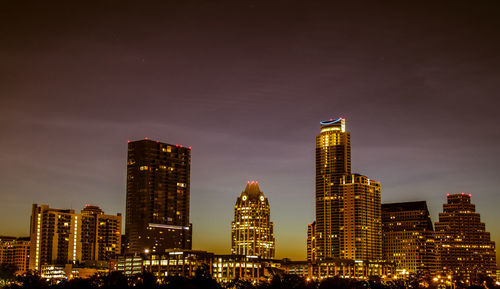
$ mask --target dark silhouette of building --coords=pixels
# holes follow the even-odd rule
[[[418,201],[416,202],[390,203],[382,204],[383,257],[385,261],[394,262],[399,274],[417,274],[427,276],[433,276],[436,268],[436,260],[435,247],[433,235],[433,227],[430,215],[425,201]]]
[[[350,135],[345,129],[345,118],[321,122],[321,132],[316,138],[316,177],[315,181],[316,201],[316,221],[315,226],[316,258],[323,260],[330,258],[341,258],[361,260],[380,260],[382,256],[381,231],[380,183],[376,182],[358,174],[351,174],[351,158]]]
[[[270,221],[270,208],[268,200],[258,186],[258,182],[248,182],[245,189],[237,199],[235,206],[234,220],[232,223],[231,234],[232,254],[258,256],[262,258],[274,258],[275,252],[275,241],[273,231],[273,222]]]
[[[189,222],[190,190],[190,149],[179,145],[173,145],[145,139],[128,143],[127,182],[126,219],[125,231],[127,243],[126,251],[131,253],[140,252],[159,252],[169,249],[177,248],[184,249],[191,249],[192,226]]]
[[[475,211],[475,205],[471,203],[471,194],[460,193],[460,194],[447,194],[447,203],[443,205],[443,212],[439,214],[439,221],[435,223],[435,237],[438,250],[439,264],[440,274],[453,276],[453,278],[476,283],[483,274],[496,280],[496,265],[495,242],[491,241],[490,233],[485,230],[485,224],[480,221],[480,214]]]

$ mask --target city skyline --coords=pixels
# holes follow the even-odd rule
[[[28,236],[32,203],[47,204],[55,208],[79,209],[86,204],[95,204],[110,214],[125,213],[127,140],[151,139],[192,147],[190,221],[193,225],[193,249],[230,253],[230,223],[233,217],[234,195],[247,180],[259,180],[272,207],[277,258],[305,259],[307,226],[314,218],[314,141],[319,121],[339,116],[348,119],[348,130],[352,132],[352,168],[382,183],[382,203],[426,200],[434,224],[448,193],[470,192],[493,241],[500,242],[500,227],[495,223],[500,217],[497,173],[500,169],[500,116],[497,112],[500,71],[500,20],[497,9],[483,4],[475,6],[419,3],[365,4],[307,4],[291,1],[284,7],[278,3],[248,2],[190,5],[166,2],[157,6],[131,4],[76,7],[69,3],[25,6],[9,1],[2,4],[1,31],[6,43],[0,49],[1,102],[0,113],[2,140],[0,144],[0,219],[10,221],[0,223],[0,232],[5,235]]]
[[[194,245],[194,249],[202,249],[210,251],[210,250],[215,251],[221,253],[230,253],[227,251],[231,251],[231,246],[227,249],[222,248],[221,251],[220,246],[212,247],[201,247],[197,248]],[[297,254],[298,257],[294,259],[307,259],[306,253],[307,245],[307,228],[306,230],[306,239],[303,245],[304,249],[304,254]],[[139,143],[144,141],[154,143],[158,143],[160,142],[155,140],[151,140],[147,137],[142,140],[135,140],[133,141],[127,140],[128,145],[132,142],[139,142]],[[288,258],[292,257],[288,255],[287,256],[283,255],[281,256],[277,256],[277,258]],[[96,205],[98,206],[100,204],[91,204],[85,203],[85,207]],[[437,217],[435,222],[431,216],[431,220],[433,225],[438,221]],[[21,234],[17,234],[16,237],[25,237],[25,235]],[[73,210],[73,208],[64,208],[61,210]],[[345,119],[342,119],[344,127],[345,125]],[[202,239],[205,237],[200,235],[198,238]],[[446,196],[449,196],[451,193],[447,193]],[[175,145],[181,147],[182,149],[182,145]],[[163,145],[167,145],[168,144],[160,143]],[[451,194],[458,194],[457,192]],[[459,193],[464,194],[463,191]],[[247,183],[251,183],[248,180]],[[125,232],[124,228],[122,232]],[[492,241],[496,241],[493,238]],[[419,200],[422,201],[427,201],[425,200]],[[10,235],[8,234],[2,234],[5,235]],[[191,147],[188,149],[191,150]],[[468,195],[472,194],[467,193]],[[118,212],[119,214],[122,212]],[[441,212],[437,212],[438,214]],[[384,204],[384,202],[381,203]],[[276,249],[279,250],[279,248]],[[301,256],[304,255],[304,257]],[[334,119],[329,119],[332,120]],[[256,181],[251,181],[254,182]],[[404,201],[406,200],[401,200]],[[438,204],[441,205],[443,204]]]

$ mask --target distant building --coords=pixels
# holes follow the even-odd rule
[[[270,208],[268,200],[260,189],[257,182],[248,182],[245,189],[237,199],[235,206],[235,211],[234,220],[232,223],[231,234],[232,254],[258,256],[264,258],[274,258],[275,252],[275,241],[273,231],[273,222],[270,221]]]
[[[29,251],[30,243],[29,238],[24,238],[10,237],[0,236],[0,264],[8,264],[15,265],[17,268],[16,274],[23,274],[28,270],[29,266]]]
[[[315,181],[316,201],[316,221],[315,225],[316,259],[321,260],[336,258],[341,258],[359,260],[381,260],[382,254],[381,214],[380,183],[358,174],[351,174],[351,157],[350,134],[345,129],[345,119],[339,119],[320,122],[321,126],[320,134],[316,136],[316,177]]]
[[[121,214],[113,215],[106,215],[99,207],[88,205],[81,211],[81,232],[82,254],[82,260],[98,262],[101,261],[107,261],[121,253]]]
[[[291,261],[283,260],[281,263],[281,268],[285,270],[285,273],[296,275],[313,280],[321,281],[321,279],[338,277],[343,278],[350,278],[360,280],[368,280],[372,277],[376,276],[385,281],[392,280],[396,277],[395,270],[393,263],[384,261],[366,261],[338,258],[332,258],[319,261]]]
[[[307,239],[307,260],[310,261],[315,261],[316,259],[316,223],[314,222],[310,224],[308,224]]]
[[[382,260],[382,238],[381,205],[381,190],[380,183],[369,179],[365,176],[357,174],[343,176],[339,185],[342,199],[343,207],[340,211],[341,218],[339,231],[340,243],[340,250],[341,258],[356,260],[370,260],[375,261]]]
[[[31,220],[31,224],[30,235],[31,239],[30,250],[30,269],[40,271],[42,266],[50,264],[64,264],[81,261],[80,224],[78,216],[73,210],[57,209],[49,208],[49,205],[41,205],[33,204]]]
[[[204,251],[184,250],[171,250],[166,252],[147,254],[130,254],[119,256],[115,264],[114,270],[123,272],[128,277],[146,271],[150,272],[157,277],[160,282],[166,278],[172,276],[193,277],[199,268],[203,268],[208,272],[220,283],[226,283],[236,280],[250,281],[254,283],[261,282],[267,282],[274,276],[284,273],[296,275],[315,280],[338,276],[342,278],[353,278],[359,280],[366,280],[373,276],[378,276],[383,280],[393,280],[395,270],[392,263],[380,261],[374,262],[333,258],[319,262],[267,259],[256,256],[238,255],[234,254],[228,255],[218,255]]]
[[[112,257],[120,252],[121,215],[106,215],[97,207],[89,206],[82,210],[81,215],[70,209],[57,209],[51,208],[47,205],[41,205],[33,204],[30,231],[30,263],[29,268],[32,270],[41,271],[43,265],[63,265],[72,263],[76,264],[84,262],[99,261],[107,262]]]
[[[436,258],[433,234],[433,227],[430,215],[425,201],[414,202],[392,203],[382,204],[383,259],[395,263],[399,273],[408,274],[420,274],[426,276],[431,276],[435,272],[436,266]]]
[[[62,280],[69,280],[75,278],[87,279],[90,278],[96,274],[105,274],[109,273],[109,268],[94,268],[82,267],[72,264],[67,264],[63,265],[42,265],[40,272],[40,276],[44,279],[58,282]]]
[[[133,253],[146,252],[159,252],[174,248],[191,249],[192,233],[192,226],[189,222],[190,192],[190,148],[153,141],[145,139],[128,143],[126,216],[125,231],[127,243],[126,252]]]
[[[480,214],[475,211],[475,205],[471,203],[471,194],[460,193],[460,194],[447,194],[447,203],[443,205],[443,212],[439,214],[439,221],[435,223],[435,236],[439,260],[439,267],[441,274],[450,275],[455,279],[459,279],[473,283],[477,283],[482,275],[488,276],[494,279],[496,278],[496,267],[495,242],[491,241],[490,233],[485,230],[485,224],[480,221]]]

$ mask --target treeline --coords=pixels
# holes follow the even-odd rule
[[[372,278],[368,281],[359,281],[352,279],[347,279],[336,277],[324,279],[320,281],[311,281],[296,275],[284,274],[275,275],[269,282],[264,282],[257,284],[244,280],[237,280],[224,284],[220,284],[209,274],[202,270],[198,270],[193,278],[189,278],[174,276],[169,277],[159,280],[153,275],[147,272],[130,277],[127,277],[120,272],[112,272],[108,274],[98,275],[85,279],[76,278],[69,280],[64,280],[58,283],[47,281],[36,274],[28,273],[22,276],[17,277],[4,286],[5,289],[91,289],[99,288],[100,289],[231,289],[327,289],[406,289],[410,288],[415,289],[425,288],[434,289],[440,289],[445,287],[438,287],[431,283],[421,286],[426,283],[422,279],[417,279],[402,281],[381,282],[379,278]],[[488,280],[480,286],[457,286],[447,288],[449,289],[457,289],[461,288],[476,289],[500,289],[496,287],[492,280]]]

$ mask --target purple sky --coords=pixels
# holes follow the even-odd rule
[[[144,2],[110,1],[80,2],[80,7],[72,1],[30,3],[8,0],[0,4],[0,235],[27,235],[32,202],[47,204],[53,207],[81,209],[87,203],[99,205],[108,213],[124,212],[127,141],[147,137],[169,143],[192,146],[191,217],[194,229],[194,248],[224,253],[230,253],[230,227],[235,202],[248,180],[257,180],[270,202],[277,246],[277,257],[305,258],[306,225],[314,220],[314,144],[320,120],[341,116],[346,118],[352,141],[353,170],[381,182],[383,202],[427,200],[435,222],[448,193],[469,192],[494,240],[500,242],[499,211],[500,165],[500,9],[493,1],[465,2],[434,1],[402,2],[367,1],[341,5],[318,1],[172,1]]]

